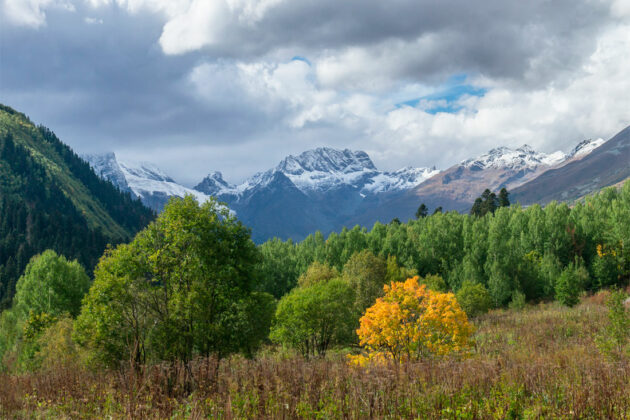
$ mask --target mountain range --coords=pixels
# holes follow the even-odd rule
[[[245,224],[252,227],[254,241],[261,242],[272,237],[301,239],[317,230],[326,233],[357,224],[368,227],[378,221],[385,223],[395,218],[405,221],[413,217],[420,203],[425,203],[431,210],[440,207],[444,210],[468,211],[474,200],[487,188],[495,191],[504,187],[513,192],[511,201],[526,205],[539,201],[570,200],[607,185],[611,185],[630,176],[630,159],[628,155],[628,128],[606,143],[603,139],[585,140],[566,153],[560,151],[549,154],[538,152],[526,144],[516,149],[499,147],[477,157],[465,160],[447,169],[405,167],[395,171],[379,171],[365,152],[327,148],[312,149],[296,156],[288,156],[273,168],[256,174],[238,185],[227,182],[220,172],[212,172],[192,188],[182,186],[151,164],[122,162],[113,153],[84,156],[99,175],[138,197],[148,206],[159,212],[171,196],[193,195],[201,201],[213,196],[226,203]],[[574,171],[586,173],[581,185],[572,186],[572,182],[582,178],[573,175]],[[554,181],[561,173],[566,181],[561,188],[554,188]],[[607,160],[614,158],[612,166]]]

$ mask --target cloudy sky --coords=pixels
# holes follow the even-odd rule
[[[366,150],[381,169],[396,169],[405,165],[445,167],[498,145],[517,146],[526,143],[545,152],[568,148],[584,138],[609,137],[630,123],[630,0],[151,0],[0,0],[0,101],[28,114],[34,121],[46,125],[80,153],[115,151],[124,159],[152,161],[184,184],[195,184],[210,170],[220,170],[233,183],[276,164],[284,156],[318,146]]]

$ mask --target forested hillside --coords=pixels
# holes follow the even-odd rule
[[[42,126],[37,127],[24,115],[4,105],[0,105],[0,309],[7,307],[15,291],[15,284],[32,256],[47,249],[53,249],[71,259],[76,259],[87,268],[93,267],[108,243],[114,244],[128,240],[154,217],[153,213],[128,194],[122,193],[110,183],[97,177],[88,164],[81,159],[50,130]]]
[[[553,202],[544,207],[537,205],[524,209],[519,206],[504,207],[480,217],[460,214],[456,212],[440,213],[403,223],[396,221],[386,224],[376,223],[371,230],[359,227],[331,234],[326,238],[319,232],[298,243],[275,239],[260,245],[264,257],[262,289],[280,297],[296,285],[298,277],[315,261],[327,264],[340,271],[353,254],[366,249],[383,258],[396,258],[398,264],[417,271],[422,277],[431,274],[443,276],[448,289],[457,291],[464,281],[479,283],[487,288],[496,306],[502,306],[523,295],[528,300],[553,299],[562,287],[558,283],[561,274],[575,284],[568,285],[573,293],[627,283],[630,277],[630,222],[630,181],[621,188],[609,188],[589,197],[571,208],[567,204]],[[583,282],[578,281],[576,271],[587,271]]]

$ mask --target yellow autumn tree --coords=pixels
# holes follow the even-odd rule
[[[418,360],[425,357],[467,352],[471,346],[470,337],[473,331],[465,313],[460,307],[452,293],[443,293],[430,290],[424,285],[419,285],[417,276],[402,282],[394,282],[384,287],[385,296],[376,300],[375,304],[367,309],[360,321],[360,328],[356,331],[365,353],[351,357],[351,362],[360,366],[372,361],[392,360],[398,363],[410,360]]]

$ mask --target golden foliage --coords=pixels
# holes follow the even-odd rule
[[[465,313],[460,307],[452,293],[443,293],[430,290],[424,285],[419,285],[417,276],[402,282],[393,282],[388,286],[384,286],[385,296],[378,299],[374,305],[366,310],[365,314],[360,320],[360,328],[356,331],[362,345],[367,354],[350,357],[351,363],[359,365],[386,360],[400,362],[419,359],[430,356],[440,356],[455,353],[465,353],[470,347],[470,337],[473,331]]]

